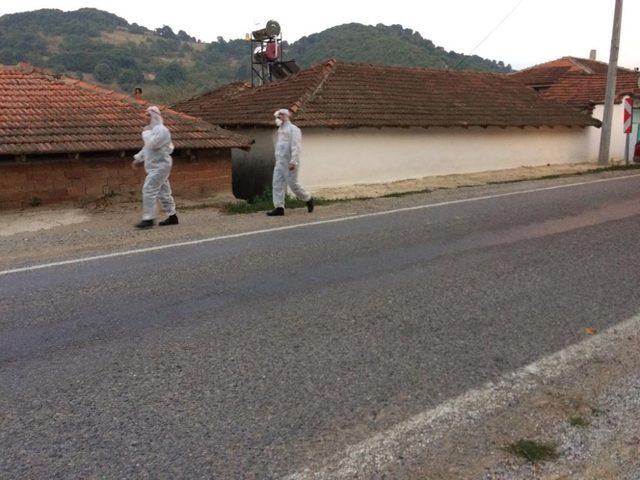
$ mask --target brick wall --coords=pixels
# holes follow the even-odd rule
[[[145,174],[142,166],[135,172],[130,167],[131,155],[127,155],[123,158],[117,155],[108,157],[87,155],[75,160],[64,158],[27,158],[25,162],[0,161],[0,209],[21,208],[36,204],[44,205],[70,201],[83,204],[114,193],[139,198]],[[232,188],[231,155],[230,148],[221,150],[197,151],[190,157],[178,154],[174,156],[174,164],[170,180],[174,194],[187,198],[196,198],[217,193],[230,193]]]

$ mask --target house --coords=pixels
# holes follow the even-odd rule
[[[608,64],[595,60],[595,53],[593,57],[589,59],[567,56],[540,64],[509,74],[513,78],[518,80],[537,91],[541,92],[549,88],[556,83],[566,75],[571,74],[598,75],[607,75],[608,71]],[[634,71],[622,68],[618,68],[618,74],[632,73]]]
[[[608,64],[591,59],[585,59],[573,57],[562,57],[562,58],[531,67],[508,75],[536,91],[544,98],[563,103],[590,113],[598,120],[602,120],[604,116],[604,108],[607,80]],[[624,68],[618,68],[617,73],[616,93],[614,103],[612,136],[610,154],[612,160],[619,161],[625,158],[625,136],[623,129],[624,97],[640,95],[639,72]],[[593,131],[589,142],[591,146],[589,160],[597,162],[600,140],[599,132]],[[638,125],[634,125],[632,136],[634,140],[638,137]],[[630,148],[633,157],[633,143]]]
[[[255,88],[240,82],[179,103],[173,107],[183,112],[243,133],[254,139],[255,143],[245,162],[234,164],[234,173],[246,180],[239,194],[247,196],[253,193],[252,176],[264,179],[273,163],[274,110],[288,107],[294,114],[294,122],[303,129],[303,162],[300,181],[312,189],[351,184],[384,182],[435,175],[484,171],[530,165],[582,162],[587,157],[590,131],[599,129],[600,123],[587,114],[541,97],[518,81],[501,74],[359,64],[328,60],[275,83]]]
[[[105,195],[122,194],[137,194],[140,190],[144,173],[130,169],[131,156],[142,147],[141,132],[145,124],[144,114],[148,103],[77,80],[57,76],[26,66],[0,68],[0,208],[19,208],[29,205],[52,203],[64,201],[87,202]],[[175,144],[174,167],[171,180],[175,193],[180,196],[199,196],[231,191],[231,149],[249,147],[249,139],[179,112],[164,109],[163,114]]]

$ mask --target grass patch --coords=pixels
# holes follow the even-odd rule
[[[261,195],[247,202],[229,203],[223,206],[223,212],[229,214],[244,214],[268,211],[273,209],[272,193],[269,188]],[[285,199],[285,207],[288,209],[306,208],[306,202],[300,200],[295,197],[287,196]],[[315,206],[326,205],[339,202],[341,200],[330,200],[319,197],[313,197]]]
[[[202,202],[204,203],[199,203],[188,205],[181,205],[179,208],[180,211],[198,210],[218,207],[221,204],[214,202]]]
[[[569,418],[569,422],[571,426],[583,428],[588,427],[590,423],[587,419],[582,416],[577,415]]]
[[[512,454],[523,458],[532,463],[542,462],[555,459],[559,457],[556,446],[552,444],[542,443],[530,440],[522,439],[506,447],[506,451]]]
[[[434,191],[433,189],[429,188],[424,189],[411,191],[401,192],[396,192],[387,194],[377,197],[366,197],[358,198],[358,200],[368,200],[374,198],[399,198],[411,195],[430,193]]]

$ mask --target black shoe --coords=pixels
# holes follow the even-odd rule
[[[143,220],[134,226],[136,227],[134,228],[141,229],[148,229],[153,227],[154,225],[154,220]]]
[[[314,210],[314,201],[312,197],[310,200],[306,202],[307,208],[309,213],[312,213]]]
[[[284,208],[280,207],[277,207],[271,211],[267,212],[267,216],[284,216]]]
[[[163,221],[159,222],[159,226],[179,225],[178,224],[180,223],[176,214],[173,214]]]

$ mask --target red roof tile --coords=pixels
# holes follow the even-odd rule
[[[608,71],[608,63],[600,61],[581,58],[573,57],[567,57],[571,60],[581,69],[586,73],[593,74],[606,74]],[[622,67],[618,67],[618,72],[630,72],[631,70]]]
[[[540,64],[509,74],[512,78],[516,79],[529,86],[540,85],[550,85],[557,82],[565,75],[579,73],[590,75],[595,74],[607,74],[608,68],[608,63],[593,60],[567,56],[551,61]],[[619,67],[618,74],[634,73],[633,71],[625,68]]]
[[[591,108],[595,104],[604,103],[608,67],[607,63],[592,60],[573,57],[562,57],[562,58],[531,67],[508,75],[530,87],[547,87],[543,89],[540,88],[540,92],[544,98],[555,100],[583,109]],[[616,93],[618,102],[624,94],[638,92],[638,83],[639,73],[629,69],[619,67],[617,74],[618,79]]]
[[[14,67],[0,67],[0,155],[96,152],[134,150],[141,148],[141,131],[145,124],[143,113],[149,104],[81,81],[67,78],[58,78],[39,70]],[[175,147],[181,149],[210,149],[248,146],[248,139],[196,118],[164,108],[163,115],[166,124],[171,131]]]
[[[555,83],[572,70],[570,66],[543,66],[509,74],[509,76],[523,83],[528,86],[536,86],[551,85]]]
[[[571,105],[578,108],[590,108],[595,104],[604,104],[607,80],[607,73],[590,75],[580,74],[571,74],[565,76],[549,88],[540,94],[545,98],[550,99]],[[616,93],[616,102],[620,102],[623,96],[629,94],[640,94],[640,89],[638,86],[638,81],[640,74],[626,71],[618,74],[617,78]]]
[[[174,108],[211,122],[229,126],[273,126],[273,112],[280,108],[288,108],[294,112],[296,125],[305,127],[382,127],[519,126],[600,126],[598,121],[583,113],[541,98],[521,83],[501,74],[452,71],[346,63],[329,60],[278,82],[258,88],[245,87],[224,95],[214,92],[178,103]]]
[[[276,82],[264,87],[252,88],[248,85],[242,88],[232,89],[233,84],[222,87],[205,94],[176,104],[173,108],[202,119],[219,118],[219,124],[232,125],[250,125],[257,124],[273,126],[274,120],[273,113],[279,108],[288,108],[294,111],[298,110],[301,101],[313,94],[327,76],[334,68],[334,63],[328,62],[302,71],[284,80]]]

